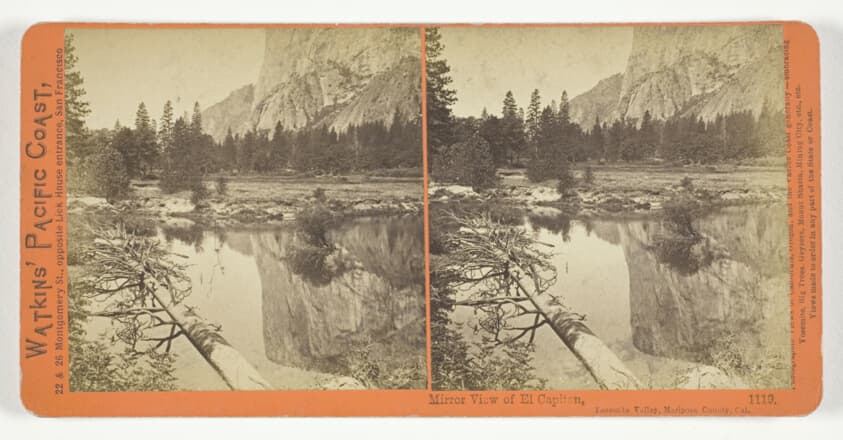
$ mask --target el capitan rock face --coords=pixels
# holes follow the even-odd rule
[[[755,26],[643,26],[634,28],[632,49],[624,72],[599,82],[594,88],[572,100],[571,104],[573,120],[588,128],[598,115],[602,121],[611,121],[622,117],[640,119],[648,109],[655,118],[667,118],[678,112],[684,114],[694,114],[710,121],[719,115],[749,109],[757,116],[765,102],[774,110],[782,110],[784,105],[783,78],[784,74],[781,25],[759,25]],[[617,76],[621,77],[617,88]]]
[[[206,109],[203,115],[207,131],[220,141],[229,128],[236,134],[253,128],[272,129],[278,121],[292,130],[322,123],[340,131],[351,125],[374,121],[390,122],[397,111],[406,121],[420,116],[421,96],[420,33],[412,28],[330,28],[289,28],[267,29],[265,52],[262,68],[255,84],[234,92],[226,99]]]

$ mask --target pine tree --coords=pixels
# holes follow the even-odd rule
[[[162,191],[170,193],[188,188],[192,178],[196,173],[194,167],[196,162],[191,159],[191,151],[192,147],[191,142],[193,138],[189,125],[183,117],[179,117],[173,124],[172,135],[172,146],[169,150],[165,152],[165,158],[161,178],[159,182]]]
[[[95,171],[92,175],[93,181],[93,186],[92,191],[94,195],[104,197],[110,204],[129,195],[130,183],[129,175],[124,158],[112,145],[105,144],[100,150],[93,154],[91,164],[91,169]]]
[[[605,138],[599,116],[596,116],[594,124],[589,135],[590,143],[590,147],[589,158],[598,158],[605,159],[605,150],[604,146],[605,142]]]
[[[202,133],[202,120],[201,109],[199,103],[195,101],[191,119],[190,128],[192,135],[198,135]]]
[[[774,111],[769,101],[765,99],[762,106],[758,119],[756,130],[756,143],[758,146],[758,154],[763,155],[784,156],[786,151],[785,119],[783,111]]]
[[[79,61],[76,55],[76,49],[73,44],[73,34],[65,33],[64,40],[64,96],[65,134],[67,170],[67,186],[69,192],[86,191],[95,186],[94,180],[98,178],[96,169],[89,159],[99,151],[107,142],[98,142],[97,136],[91,136],[85,124],[85,118],[92,112],[85,98],[85,82],[76,65]]]
[[[559,111],[558,111],[560,122],[566,127],[570,122],[570,106],[567,91],[563,91],[560,101],[559,106]]]
[[[658,143],[658,134],[653,119],[649,110],[646,110],[642,118],[641,124],[638,131],[640,150],[638,159],[649,158],[653,157],[656,151],[656,147]]]
[[[132,134],[134,138],[131,143],[126,147],[136,150],[129,155],[135,163],[127,163],[127,167],[132,177],[141,177],[148,174],[157,163],[159,155],[158,146],[156,142],[156,134],[146,106],[142,101],[138,107],[135,120],[135,128]]]
[[[241,172],[250,172],[254,170],[254,158],[256,146],[256,140],[257,136],[255,130],[250,130],[243,135],[238,152],[238,167]],[[312,151],[311,146],[306,146],[306,150]]]
[[[503,118],[511,117],[512,118],[518,118],[518,108],[513,94],[511,90],[506,93],[503,103],[502,114]]]
[[[73,43],[75,36],[66,32],[64,40],[64,82],[65,92],[64,97],[65,103],[65,119],[66,141],[68,148],[68,162],[82,160],[93,152],[91,147],[85,141],[87,131],[85,119],[91,112],[88,102],[83,99],[86,94],[83,77],[76,67],[78,60]]]
[[[526,121],[527,140],[531,143],[534,144],[539,131],[542,112],[540,94],[538,89],[534,89],[531,95],[530,101],[527,112]]]
[[[135,122],[135,130],[144,130],[148,131],[151,130],[151,126],[149,114],[145,104],[142,100],[138,106],[136,113]]]
[[[188,149],[196,167],[196,172],[203,175],[214,167],[213,154],[214,142],[211,136],[203,132],[201,108],[199,103],[195,101],[188,129],[189,135]]]
[[[267,130],[261,130],[256,132],[255,145],[255,154],[254,167],[256,171],[263,173],[272,169],[272,148]]]
[[[643,157],[641,139],[634,119],[623,119],[622,135],[620,139],[619,153],[621,158],[626,161],[634,161],[639,160]]]
[[[278,120],[274,128],[270,145],[270,157],[269,161],[272,168],[278,170],[285,168],[289,159],[290,151],[286,132],[281,122]]]
[[[455,91],[449,88],[452,80],[449,74],[450,68],[446,60],[442,58],[444,48],[438,28],[434,27],[425,28],[426,65],[426,100],[428,143],[428,147],[434,163],[437,154],[454,141],[453,126],[453,116],[451,107],[457,100]]]
[[[616,119],[608,129],[603,131],[606,135],[605,140],[605,157],[607,161],[615,161],[619,159],[621,153],[625,132],[625,123],[623,119]]]
[[[506,142],[503,131],[504,129],[502,119],[495,116],[488,116],[481,123],[478,134],[488,143],[493,164],[498,167],[504,164],[508,156],[508,150],[509,146]]]
[[[158,140],[162,153],[166,154],[173,146],[173,129],[174,119],[172,102],[168,99],[164,105],[160,121],[160,125],[158,133]]]
[[[512,165],[516,157],[523,152],[526,142],[524,131],[523,112],[519,112],[515,99],[511,91],[507,91],[503,103],[501,126],[500,132],[501,140],[505,154],[508,159],[510,165]]]
[[[535,152],[528,166],[527,173],[530,180],[538,182],[553,178],[562,178],[569,174],[567,145],[562,144],[563,129],[556,110],[551,106],[546,106],[540,114],[538,127],[534,140]]]
[[[229,128],[222,144],[221,149],[221,165],[224,169],[231,170],[237,167],[237,149],[234,137],[230,128]]]

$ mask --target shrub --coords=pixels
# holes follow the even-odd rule
[[[694,238],[699,236],[694,225],[694,221],[700,213],[700,203],[689,197],[679,197],[667,201],[664,205],[664,216],[666,227],[675,234],[683,237]]]
[[[208,197],[209,191],[200,177],[192,178],[190,184],[191,196],[190,200],[194,205],[198,205]]]
[[[551,179],[567,178],[566,176],[570,174],[570,168],[568,159],[557,153],[546,155],[539,154],[531,159],[527,166],[527,176],[530,181],[535,182],[542,182]],[[569,179],[573,179],[572,175]]]
[[[334,219],[333,213],[326,207],[320,203],[305,209],[298,213],[296,217],[296,223],[297,229],[307,243],[311,245],[327,248],[333,248],[327,236],[329,230],[333,223]]]
[[[656,237],[654,248],[660,261],[682,274],[692,274],[709,265],[715,260],[717,252],[715,244],[697,231],[693,221],[700,215],[701,209],[699,202],[687,196],[682,196],[671,200],[665,203],[663,224],[670,233]]]
[[[87,173],[93,182],[92,189],[93,194],[100,197],[104,197],[110,203],[128,197],[130,181],[121,153],[109,146],[104,146],[102,151],[94,156]]]
[[[322,204],[320,203],[303,210],[296,216],[296,229],[303,243],[297,243],[293,248],[289,256],[292,272],[301,276],[309,282],[318,285],[328,284],[335,278],[345,273],[348,269],[340,259],[333,259],[333,264],[329,264],[329,257],[336,251],[336,247],[329,240],[328,233],[335,221],[333,212]]]
[[[426,386],[426,366],[423,358],[413,357],[394,350],[395,342],[379,340],[371,342],[366,341],[356,344],[337,360],[338,368],[338,373],[350,376],[373,388],[380,389],[414,389]],[[405,338],[409,335],[398,335]],[[393,335],[390,339],[397,339]]]
[[[228,178],[223,175],[219,175],[221,176],[218,176],[215,183],[216,185],[216,191],[218,195],[225,195],[227,192]]]
[[[556,167],[549,161],[538,157],[534,157],[527,163],[527,176],[530,181],[535,182],[541,182],[556,177]]]
[[[320,187],[318,187],[313,190],[313,194],[312,195],[315,200],[320,203],[324,203],[327,199],[327,197],[325,189]]]
[[[566,195],[575,188],[576,184],[576,180],[571,171],[569,167],[565,166],[562,170],[560,170],[556,188],[558,193],[563,196]]]
[[[693,180],[688,176],[686,176],[682,178],[680,182],[680,186],[686,190],[693,190]]]
[[[183,189],[183,176],[172,168],[166,168],[162,171],[159,183],[159,187],[162,192],[169,194],[176,192]]]
[[[486,140],[476,134],[465,141],[454,144],[446,148],[439,156],[435,167],[434,177],[443,182],[470,186],[476,191],[493,187],[497,184],[496,168],[492,159],[490,146]]]
[[[595,178],[594,172],[592,167],[590,165],[586,166],[584,171],[583,180],[585,184],[590,185],[594,184]]]

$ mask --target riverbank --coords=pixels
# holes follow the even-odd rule
[[[160,190],[156,180],[132,181],[132,197],[110,204],[104,198],[68,196],[68,213],[102,210],[113,210],[126,213],[130,212],[132,216],[165,224],[182,222],[186,219],[205,226],[225,227],[278,225],[296,218],[297,213],[310,206],[320,199],[336,214],[349,217],[379,215],[419,214],[422,210],[422,177],[378,177],[362,175],[301,177],[277,176],[226,176],[226,190],[220,195],[212,181],[206,181],[210,196],[196,205],[191,202],[189,190],[166,195]]]
[[[424,348],[423,332],[393,332],[395,327],[412,318],[421,324],[424,313],[423,265],[422,222],[422,179],[391,176],[299,177],[237,176],[228,178],[225,192],[217,194],[214,178],[205,180],[210,195],[196,206],[190,200],[191,192],[162,194],[156,181],[133,181],[131,198],[113,203],[97,197],[68,197],[68,263],[72,284],[82,283],[81,268],[91,264],[85,249],[118,223],[134,236],[148,237],[172,264],[179,264],[191,292],[183,303],[221,334],[272,389],[424,388]],[[174,386],[178,389],[203,390],[228,390],[228,385],[200,352],[183,338],[173,344]],[[295,258],[299,249],[307,249],[298,233],[296,216],[316,203],[329,208],[331,253],[325,262]],[[98,318],[85,323],[89,342],[108,341],[115,328],[112,319]],[[85,267],[89,273],[98,273],[102,266]]]
[[[633,164],[591,165],[593,179],[586,183],[586,169],[582,165],[573,169],[575,184],[560,194],[556,181],[529,182],[523,169],[503,169],[498,171],[499,181],[497,187],[479,192],[465,186],[430,183],[429,194],[431,203],[470,202],[520,206],[527,209],[556,208],[582,218],[600,218],[622,216],[645,217],[658,214],[666,202],[680,195],[694,199],[703,207],[712,208],[727,206],[775,203],[785,203],[787,198],[786,168],[779,166],[747,166],[727,165],[705,166],[673,166]]]

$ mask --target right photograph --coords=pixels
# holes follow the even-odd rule
[[[432,386],[434,390],[635,389],[789,389],[792,383],[791,315],[784,54],[782,26],[769,25],[526,26],[444,26],[425,29],[425,53],[431,296],[430,310]]]

